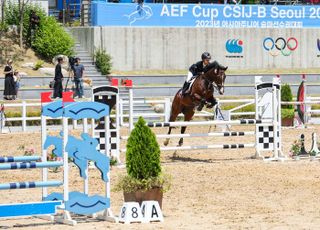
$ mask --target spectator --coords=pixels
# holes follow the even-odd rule
[[[80,58],[76,58],[76,60],[75,64],[73,68],[74,73],[75,91],[75,97],[83,98],[83,77],[84,67],[81,63],[80,65]]]
[[[16,95],[15,86],[13,75],[14,71],[13,70],[12,63],[14,62],[10,59],[8,60],[7,61],[7,65],[6,65],[4,70],[5,78],[4,96],[4,99],[7,100],[14,100]]]
[[[57,62],[58,60],[58,63],[55,68],[54,87],[54,91],[53,98],[62,98],[63,87],[62,84],[63,78],[62,69],[63,59],[62,57],[58,57]]]
[[[35,35],[36,30],[40,24],[40,18],[33,9],[30,14],[29,23],[29,41],[30,45],[29,43],[30,47],[34,38],[34,33]]]
[[[20,83],[21,77],[18,71],[15,71],[14,73],[14,77],[13,75],[15,84],[16,96],[16,100],[18,97],[18,92],[20,87]]]

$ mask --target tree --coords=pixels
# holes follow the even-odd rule
[[[23,29],[24,19],[25,7],[27,3],[28,5],[29,0],[18,0],[19,12],[20,17],[19,26],[19,30],[20,44],[20,48],[23,48]]]
[[[151,130],[146,124],[143,118],[139,116],[139,119],[131,133],[127,143],[126,160],[126,166],[128,175],[138,180],[144,180],[159,176],[161,172],[160,157],[160,148],[157,142],[155,134]]]
[[[1,17],[1,22],[4,23],[5,13],[5,6],[6,0],[1,0],[1,15],[2,19]]]

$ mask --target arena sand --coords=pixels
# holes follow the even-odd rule
[[[163,152],[161,157],[164,170],[173,175],[173,184],[171,190],[164,195],[163,207],[164,223],[139,224],[124,225],[95,220],[90,218],[76,217],[78,223],[77,227],[55,224],[36,218],[28,218],[0,220],[0,228],[47,229],[130,229],[320,229],[320,166],[319,161],[302,160],[298,161],[289,160],[283,163],[277,162],[268,163],[250,158],[254,153],[253,149],[229,150],[178,151],[173,158],[173,152]],[[0,149],[1,155],[24,155],[18,147],[35,148],[37,153],[40,153],[40,133],[21,133],[17,134],[0,134]],[[0,190],[0,203],[41,201],[41,189],[27,189],[23,190]],[[31,169],[29,170],[21,170],[1,171],[1,183],[10,182],[33,181],[41,180],[41,169]],[[320,135],[320,126],[313,126],[305,130],[297,129],[283,129],[283,143],[284,153],[287,154],[293,141],[298,138],[301,133],[305,133],[307,150],[311,145],[311,133],[315,131]],[[254,141],[254,137],[224,137],[220,138],[191,138],[185,139],[185,145],[194,144],[248,143]],[[90,193],[104,193],[103,185],[100,181],[100,176],[95,169],[90,169]],[[71,167],[70,189],[82,189],[83,183],[75,167]],[[114,214],[118,215],[124,196],[119,192],[112,192],[111,196],[112,208]],[[111,171],[111,184],[115,184],[120,174],[125,173],[125,169],[113,167]],[[198,128],[199,127],[188,128],[189,133],[202,132],[208,132],[208,127]],[[50,173],[50,179],[62,179],[62,171],[55,173]],[[254,129],[240,127],[232,127],[232,131],[246,131]],[[167,129],[153,129],[157,133],[165,133]],[[176,145],[178,139],[172,139],[172,146]],[[49,188],[50,192],[62,190],[55,188]],[[174,133],[180,132],[177,128]],[[158,142],[162,144],[162,140]]]

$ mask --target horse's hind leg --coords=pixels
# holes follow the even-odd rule
[[[166,138],[165,142],[164,140],[164,145],[167,146],[169,144],[170,138]],[[169,127],[169,130],[167,134],[170,135],[171,133],[171,131],[172,127]]]
[[[180,112],[180,110],[178,108],[174,107],[174,103],[172,103],[172,105],[170,117],[169,122],[171,122],[175,121],[177,117]],[[166,138],[165,142],[164,140],[164,144],[166,147],[169,143],[170,138]],[[169,127],[169,130],[167,134],[170,135],[171,133],[172,127]]]
[[[195,112],[193,108],[191,107],[187,108],[185,108],[184,112],[183,110],[184,116],[184,121],[190,121],[192,118]],[[181,128],[181,134],[184,134],[186,130],[186,128],[188,127],[184,126],[182,127]],[[179,141],[179,146],[182,146],[183,144],[183,137],[181,137]]]

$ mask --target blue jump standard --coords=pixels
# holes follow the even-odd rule
[[[57,210],[57,206],[60,206],[62,203],[62,201],[45,201],[41,202],[31,203],[9,204],[6,204],[0,205],[0,218],[7,218],[12,217],[27,216],[44,215],[55,214]]]
[[[45,182],[42,181],[38,182],[24,182],[10,183],[0,184],[0,190],[20,189],[32,188],[43,187],[54,187],[61,186],[63,183],[59,181],[49,181]]]
[[[0,164],[0,170],[18,169],[36,168],[42,168],[55,167],[59,167],[63,165],[63,162],[61,161],[55,161],[51,162],[30,162],[12,163],[8,163]]]
[[[20,156],[16,157],[10,156],[6,156],[8,157],[0,157],[0,163],[15,162],[21,162],[36,161],[41,159],[41,157],[39,156]]]

